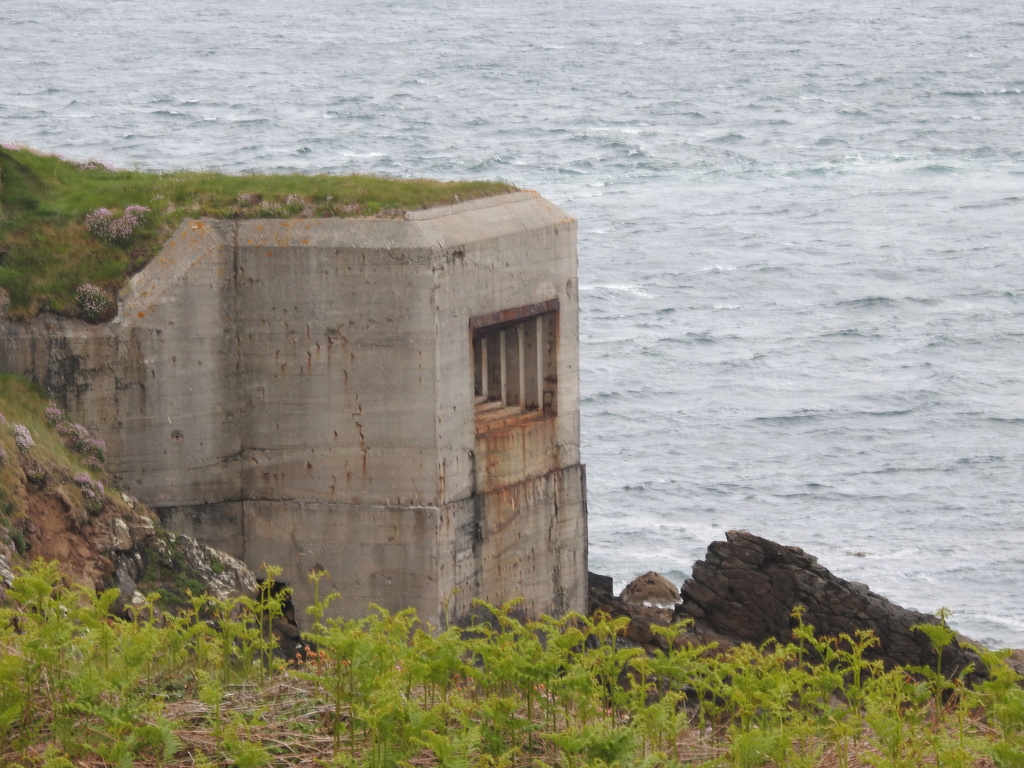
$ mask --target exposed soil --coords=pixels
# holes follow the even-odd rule
[[[111,522],[119,511],[107,503],[98,515],[89,515],[83,508],[75,509],[69,495],[61,486],[56,489],[28,490],[28,514],[24,529],[26,545],[26,556],[31,559],[57,560],[68,580],[91,589],[99,588],[108,583],[114,571],[113,563],[106,555],[111,543]]]
[[[59,467],[42,468],[38,465],[30,464],[14,474],[18,481],[4,489],[17,513],[9,518],[0,538],[0,555],[5,555],[8,563],[13,567],[40,558],[48,561],[57,560],[67,580],[90,589],[102,589],[113,585],[114,564],[109,556],[114,544],[114,520],[118,519],[152,527],[153,523],[145,509],[126,500],[118,500],[115,492],[104,494],[101,499],[90,502],[84,497],[81,489],[71,478],[69,471]]]
[[[117,587],[121,593],[113,609],[122,614],[128,605],[154,592],[160,596],[160,607],[173,609],[189,603],[188,591],[195,595],[207,593],[219,598],[248,594],[255,588],[255,578],[242,564],[187,537],[180,537],[163,530],[154,516],[142,504],[98,481],[85,489],[71,468],[54,463],[44,467],[16,456],[25,463],[7,468],[3,497],[8,513],[0,517],[0,598],[20,567],[38,558],[56,562],[67,583],[80,585],[93,592]]]

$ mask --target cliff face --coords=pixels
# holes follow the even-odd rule
[[[35,560],[58,561],[63,578],[94,592],[116,587],[120,593],[113,610],[125,615],[133,605],[142,605],[145,594],[160,594],[159,607],[174,607],[187,603],[186,589],[224,599],[253,592],[255,577],[239,562],[224,553],[215,552],[191,539],[164,531],[145,506],[115,487],[116,481],[103,470],[103,443],[95,439],[81,424],[74,423],[21,378],[0,375],[0,597],[11,583],[17,568]]]
[[[190,221],[182,225],[153,262],[129,282],[112,322],[97,325],[46,315],[18,323],[0,317],[0,369],[30,377],[107,441],[111,470],[173,530],[188,533],[255,566],[280,563],[300,603],[309,601],[306,573],[324,568],[332,575],[320,588],[341,592],[340,611],[360,615],[371,601],[393,610],[412,605],[427,620],[440,621],[444,605],[456,616],[478,598],[497,603],[522,595],[534,613],[582,610],[585,597],[586,533],[583,469],[579,463],[578,351],[575,222],[534,193],[513,194],[407,214],[404,219]],[[479,395],[480,357],[488,344],[498,398]],[[502,420],[481,422],[480,405],[502,412]],[[515,406],[509,394],[518,387],[536,394]]]
[[[38,483],[29,480],[8,489],[24,496],[24,515],[12,520],[0,536],[0,597],[16,575],[15,569],[34,560],[57,561],[64,578],[91,591],[118,590],[120,594],[110,609],[116,614],[128,617],[132,608],[144,605],[150,595],[158,594],[157,609],[178,609],[188,604],[187,590],[222,600],[256,593],[256,576],[241,562],[223,552],[212,549],[187,536],[173,534],[163,529],[144,506],[135,502],[118,503],[117,492],[104,497],[101,503],[87,506],[76,500],[69,490],[74,483],[60,472],[49,472]]]

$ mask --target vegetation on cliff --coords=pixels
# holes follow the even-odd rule
[[[37,523],[42,511],[33,507],[32,497],[48,486],[54,491],[59,488],[64,503],[97,513],[103,504],[124,506],[125,502],[106,492],[102,477],[103,443],[92,438],[84,427],[64,419],[59,432],[56,423],[48,421],[47,400],[42,390],[18,376],[0,374],[0,556],[12,545],[17,554],[27,554],[33,530],[33,519]]]
[[[13,568],[38,559],[60,562],[61,578],[95,592],[116,585],[123,594],[113,609],[123,614],[132,599],[142,600],[142,589],[161,595],[161,607],[172,608],[189,604],[189,592],[198,596],[212,590],[224,596],[255,588],[255,580],[242,565],[189,539],[166,532],[141,503],[122,491],[104,469],[105,447],[84,425],[73,422],[64,411],[46,399],[44,392],[20,377],[0,374],[0,594],[13,577]]]
[[[229,218],[265,218],[395,216],[403,212],[512,191],[512,186],[498,182],[449,182],[387,179],[369,176],[307,175],[231,175],[202,171],[158,173],[114,169],[95,161],[78,162],[10,145],[0,146],[0,285],[10,296],[12,314],[26,316],[45,310],[97,320],[106,318],[113,298],[125,279],[146,265],[183,219],[206,217]]]

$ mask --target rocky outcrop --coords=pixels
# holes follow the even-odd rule
[[[681,601],[669,610],[655,607],[673,593],[674,585],[655,572],[644,573],[615,597],[611,577],[589,573],[589,614],[603,613],[612,618],[627,617],[631,620],[621,639],[650,650],[665,649],[666,640],[651,628],[690,619],[693,625],[677,637],[679,642],[703,645],[713,644],[721,651],[746,642],[758,645],[773,639],[785,642],[793,641],[794,609],[801,607],[803,623],[812,626],[818,637],[856,636],[858,629],[872,632],[880,641],[864,655],[888,665],[936,668],[936,654],[927,634],[911,627],[924,624],[940,624],[934,616],[900,607],[861,584],[838,578],[818,563],[816,558],[796,547],[785,546],[743,531],[728,531],[725,541],[712,542],[704,559],[694,564],[692,575],[681,588]],[[987,677],[987,669],[971,646],[979,645],[958,635],[942,652],[942,673],[952,676],[965,672],[967,683],[976,683]],[[1024,651],[1014,651],[1006,662],[1019,673],[1024,674]]]
[[[147,509],[129,496],[104,490],[103,483],[81,474],[73,478],[70,469],[49,463],[46,467],[33,465],[28,472],[17,472],[17,481],[5,490],[15,498],[23,512],[0,529],[0,599],[17,575],[17,567],[37,558],[59,562],[63,579],[91,590],[118,589],[119,594],[112,606],[113,613],[126,617],[147,603],[147,594],[159,594],[157,609],[174,609],[188,603],[187,591],[224,599],[254,594],[257,579],[242,562],[187,537],[166,532],[154,521]]]
[[[663,576],[653,571],[649,571],[636,578],[625,587],[620,594],[621,599],[631,603],[656,607],[672,607],[680,601],[680,593],[678,587]]]
[[[278,643],[273,655],[290,662],[305,657],[312,646],[302,635],[295,617],[295,609],[286,586],[275,581],[269,591],[241,561],[186,536],[165,531],[150,517],[150,512],[126,495],[105,494],[83,506],[81,494],[63,476],[59,467],[50,467],[42,482],[27,485],[24,497],[27,513],[11,530],[0,528],[0,601],[28,559],[57,560],[64,580],[91,590],[118,589],[118,595],[110,607],[112,614],[128,619],[139,613],[148,618],[151,608],[159,614],[190,606],[190,595],[207,595],[216,600],[226,601],[240,597],[253,598],[258,604],[264,595],[280,600],[281,610],[263,620],[265,632]]]
[[[614,594],[612,577],[588,573],[588,614],[594,616],[601,614],[613,619],[627,617],[631,620],[622,635],[623,640],[650,651],[667,649],[667,640],[651,628],[657,626],[667,626],[673,622],[673,609],[658,608],[627,600]],[[709,630],[705,627],[692,626],[677,637],[678,642],[693,645],[712,645],[721,651],[735,646],[734,640]]]
[[[936,617],[901,607],[870,591],[866,585],[839,579],[818,563],[816,558],[795,547],[784,546],[746,532],[729,531],[725,541],[712,542],[704,559],[694,564],[692,577],[682,585],[682,602],[675,610],[674,619],[693,618],[697,626],[745,642],[760,643],[773,638],[790,642],[795,621],[792,614],[797,605],[804,607],[803,622],[812,625],[818,635],[835,636],[845,633],[853,636],[857,630],[872,630],[881,642],[867,654],[871,658],[880,659],[888,664],[935,667],[936,655],[926,634],[910,629],[915,624],[938,624]],[[974,662],[982,675],[984,668],[975,652],[955,641],[942,652],[942,667],[944,673],[955,674]]]
[[[155,590],[161,595],[162,607],[174,608],[186,598],[185,591],[190,590],[196,595],[204,593],[219,601],[255,594],[257,582],[254,574],[240,561],[227,554],[204,545],[190,537],[166,532],[157,533],[152,522],[145,518],[145,524],[128,525],[118,518],[112,521],[114,548],[108,555],[114,564],[114,583],[121,593],[113,607],[116,612],[125,613],[129,605],[141,605],[147,602],[143,592]]]
[[[623,639],[650,650],[667,648],[665,640],[651,631],[651,626],[666,626],[671,615],[665,611],[629,602],[613,593],[613,581],[610,577],[588,572],[588,614],[592,616],[603,614],[610,618],[628,617],[630,622],[623,635]]]

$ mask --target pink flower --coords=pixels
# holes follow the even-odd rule
[[[121,217],[116,217],[112,211],[106,208],[98,208],[85,216],[85,225],[91,234],[100,239],[110,243],[121,244],[128,242],[142,224],[150,209],[144,206],[136,205],[129,205]]]
[[[27,451],[35,445],[29,429],[23,425],[19,424],[13,424],[12,429],[15,441],[20,450]]]

